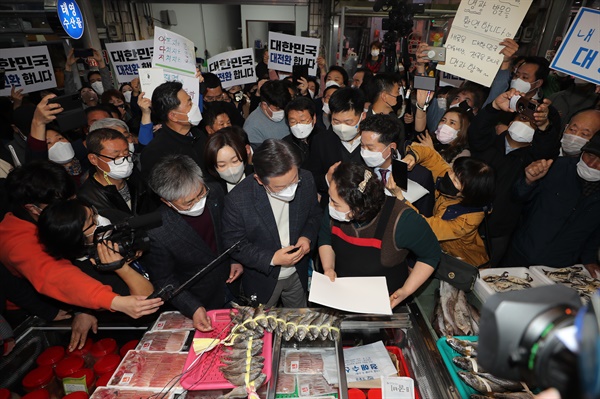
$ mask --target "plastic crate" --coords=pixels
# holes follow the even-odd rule
[[[450,375],[460,394],[462,399],[469,399],[471,394],[478,394],[480,393],[464,382],[458,375],[458,371],[463,371],[452,363],[452,358],[458,356],[463,356],[457,352],[446,343],[446,337],[442,337],[437,340],[436,344]],[[457,336],[453,338],[469,341],[478,341],[478,336]]]
[[[192,345],[184,366],[184,375],[181,380],[181,386],[186,389],[191,390],[208,390],[231,389],[235,388],[222,374],[218,367],[223,365],[220,361],[220,357],[222,353],[222,347],[220,346],[203,354],[201,359],[192,366],[197,357]],[[230,332],[232,327],[229,309],[207,311],[207,316],[211,319],[213,330],[209,332],[204,332],[196,331],[194,338],[207,338],[224,339]],[[263,349],[261,355],[265,358],[263,372],[266,376],[265,383],[271,378],[272,352],[272,334],[265,332],[263,338]],[[190,371],[186,371],[191,367]]]

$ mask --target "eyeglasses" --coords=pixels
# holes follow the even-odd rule
[[[190,205],[185,208],[187,209],[180,209],[184,211],[189,211],[192,207],[205,198],[209,195],[210,189],[208,186],[204,185],[204,191],[201,191],[192,201]]]
[[[222,93],[222,94],[215,96],[208,96],[204,97],[204,101],[210,102],[217,101],[222,101],[229,98],[227,93]]]
[[[297,180],[287,185],[287,186],[280,190],[276,191],[271,190],[266,184],[264,186],[267,191],[271,194],[278,194],[282,192],[291,186],[295,184],[299,184],[301,182],[301,178],[298,177]]]
[[[92,217],[92,224],[89,226],[85,228],[84,227],[83,233],[85,233],[90,229],[93,227],[98,226],[98,220],[99,214],[95,206],[91,206],[92,212],[93,212]],[[95,232],[93,232],[89,234],[85,234],[86,238],[87,237],[93,234]]]
[[[132,156],[129,152],[129,155],[122,157],[114,157],[116,158],[111,157],[98,153],[92,153],[98,157],[102,157],[107,158],[114,162],[115,165],[119,165],[123,164],[125,160],[126,160],[131,163],[132,161]]]

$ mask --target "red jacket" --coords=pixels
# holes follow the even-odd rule
[[[0,263],[4,264],[10,272],[19,277],[25,277],[34,287],[38,292],[62,302],[91,309],[106,309],[110,310],[113,299],[117,296],[108,285],[104,285],[87,275],[67,260],[57,260],[45,252],[37,237],[37,226],[30,222],[18,218],[9,212],[0,224]]]

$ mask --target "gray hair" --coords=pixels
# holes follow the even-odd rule
[[[89,132],[103,128],[110,128],[114,129],[116,127],[124,128],[126,132],[129,132],[129,128],[127,124],[123,121],[119,119],[113,118],[105,118],[100,120],[95,121],[90,127]]]
[[[161,159],[159,163],[155,165],[150,174],[148,184],[155,193],[165,200],[169,201],[173,201],[181,199],[195,193],[199,185],[204,183],[202,171],[195,161],[187,155],[175,154],[166,156]]]

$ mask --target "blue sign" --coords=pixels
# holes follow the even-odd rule
[[[82,37],[84,30],[83,16],[75,0],[59,0],[57,6],[58,17],[66,33],[73,39],[79,39]]]

